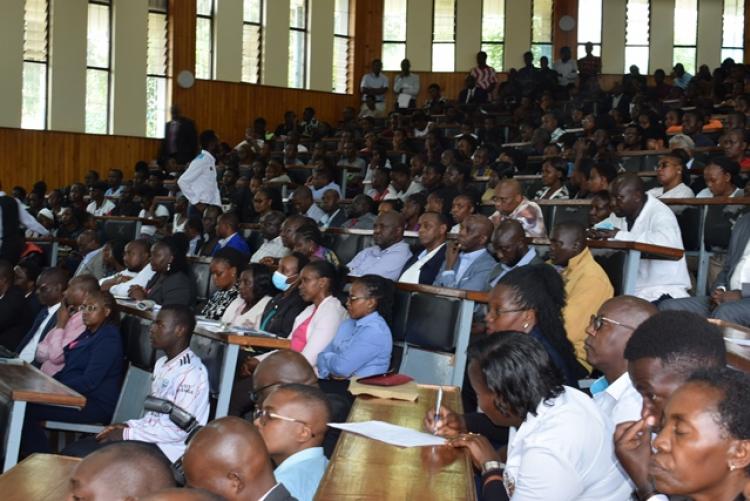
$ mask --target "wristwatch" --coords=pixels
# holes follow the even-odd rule
[[[491,471],[496,470],[503,470],[506,465],[499,461],[491,460],[483,463],[482,467],[481,474],[484,475]]]

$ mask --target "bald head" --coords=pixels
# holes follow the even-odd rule
[[[258,365],[253,374],[253,388],[257,395],[256,405],[261,405],[264,399],[276,385],[297,383],[312,386],[317,386],[317,377],[313,368],[301,353],[290,350],[278,350],[262,360]]]
[[[376,219],[373,228],[373,242],[382,249],[386,249],[392,245],[403,240],[404,226],[405,222],[402,214],[395,211],[389,211],[379,215]]]
[[[473,252],[486,247],[492,236],[493,226],[490,220],[482,215],[474,214],[467,217],[461,225],[458,238],[458,241],[463,252]]]
[[[528,246],[526,242],[524,229],[520,223],[514,219],[505,219],[499,223],[494,232],[492,238],[492,249],[498,259],[504,264],[508,266],[515,266],[528,251]]]
[[[297,188],[294,192],[292,196],[292,203],[295,208],[299,214],[304,214],[307,210],[313,203],[313,197],[312,192],[309,187],[303,185]]]
[[[562,223],[555,225],[550,236],[550,258],[554,264],[561,266],[567,266],[570,259],[580,254],[586,247],[585,229],[582,225],[575,223]]]
[[[523,191],[521,185],[518,180],[512,178],[500,180],[496,186],[494,200],[495,206],[498,212],[507,215],[513,212],[518,205],[523,201]]]
[[[144,443],[129,441],[122,441],[110,444],[90,454],[79,463],[71,475],[70,482],[71,494],[77,499],[86,499],[92,501],[105,501],[131,499],[136,499],[176,485],[169,461],[159,449]]]
[[[257,500],[277,483],[273,475],[273,467],[263,440],[258,431],[251,423],[236,417],[226,417],[216,420],[203,427],[191,440],[183,457],[183,463],[187,484],[191,487],[201,488],[222,496],[231,501]]]

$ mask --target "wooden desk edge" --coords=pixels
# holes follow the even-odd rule
[[[86,405],[86,398],[80,395],[67,395],[43,393],[25,390],[11,390],[11,399],[15,401],[24,401],[30,403],[36,403],[48,405],[52,405],[70,407],[74,407],[80,409]],[[70,389],[66,387],[70,392]]]

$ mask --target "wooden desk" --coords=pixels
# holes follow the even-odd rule
[[[63,499],[69,488],[69,479],[75,466],[80,462],[79,458],[48,454],[33,454],[0,476],[0,490],[5,501],[58,501]]]
[[[86,398],[43,373],[38,369],[27,363],[15,360],[0,362],[0,395],[11,404],[4,443],[5,458],[2,471],[6,471],[17,463],[24,419],[27,402],[42,404],[83,408],[86,404]]]
[[[750,346],[745,346],[729,341],[725,341],[727,353],[727,361],[728,365],[737,369],[750,373]],[[722,331],[722,335],[726,338],[733,339],[750,340],[750,329],[736,324],[715,319],[709,319],[710,322],[718,326]]]
[[[400,448],[343,431],[314,499],[321,501],[349,499],[431,501],[441,499],[476,500],[473,468],[467,452],[446,447]],[[427,411],[435,405],[436,387],[420,385],[418,402],[377,399],[364,396],[357,397],[347,421],[352,422],[379,420],[420,430]],[[445,405],[460,413],[462,409],[459,389],[451,386],[444,393]]]

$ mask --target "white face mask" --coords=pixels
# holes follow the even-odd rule
[[[287,282],[288,278],[279,271],[274,271],[272,278],[272,282],[275,287],[280,290],[284,291],[288,290],[291,285]]]

